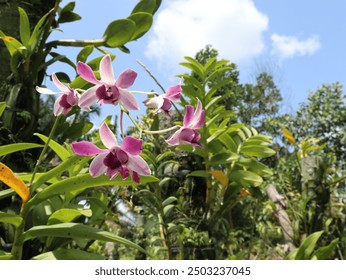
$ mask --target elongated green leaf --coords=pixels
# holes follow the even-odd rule
[[[107,27],[105,31],[103,36],[104,44],[107,47],[113,48],[120,47],[124,45],[131,40],[136,30],[136,26],[135,22],[129,19],[119,19],[121,20],[116,20],[110,23]]]
[[[0,156],[2,156],[6,155],[19,151],[27,149],[43,147],[42,145],[30,143],[14,143],[16,144],[11,144],[0,146]]]
[[[319,260],[326,260],[330,259],[334,252],[336,248],[339,241],[339,239],[337,238],[333,240],[332,239],[331,243],[325,246],[319,248],[312,254]]]
[[[259,145],[252,145],[250,146],[244,146],[242,147],[240,152],[245,155],[256,157],[265,158],[272,156],[275,154],[275,151],[272,149],[271,148]]]
[[[17,227],[21,224],[23,219],[19,216],[15,214],[8,213],[2,212],[0,210],[0,222],[7,223],[11,224]]]
[[[312,255],[313,252],[319,239],[323,233],[323,229],[322,231],[316,232],[313,233],[308,236],[299,247],[295,260],[307,260],[311,259]]]
[[[20,18],[20,27],[19,25],[20,36],[21,42],[22,42],[24,46],[28,47],[28,45],[30,38],[30,25],[28,16],[24,9],[23,9],[20,7],[18,7],[19,14]]]
[[[66,11],[66,12],[60,15],[58,19],[58,22],[59,24],[64,23],[76,21],[81,19],[81,16],[78,14],[74,12],[70,11]]]
[[[41,39],[41,35],[42,36],[47,18],[53,11],[53,9],[52,9],[44,15],[38,22],[35,26],[35,27],[32,33],[29,41],[28,44],[30,48],[30,53],[32,53],[36,48]]]
[[[134,33],[131,38],[131,40],[135,40],[143,36],[151,27],[153,22],[153,18],[151,14],[143,12],[137,12],[139,13],[134,13],[129,16],[128,18],[134,22],[135,22],[136,26],[136,29]]]
[[[11,56],[11,57],[17,52],[21,53],[22,54],[26,49],[19,41],[14,38],[10,36],[6,36],[0,29],[0,38],[5,44]]]
[[[177,197],[171,196],[169,197],[162,202],[162,206],[164,207],[173,203],[177,201],[179,199],[175,198]]]
[[[6,108],[6,103],[4,102],[0,102],[0,117],[1,117],[3,113]]]
[[[11,254],[0,250],[0,260],[14,260],[14,256]]]
[[[157,5],[156,0],[141,0],[143,1],[139,1],[139,2],[134,8],[131,14],[141,12],[146,12],[152,14],[154,14],[157,8]]]
[[[64,194],[65,192],[78,191],[84,190],[90,188],[100,186],[121,186],[136,185],[131,179],[132,178],[122,179],[120,175],[110,181],[109,177],[103,175],[98,177],[93,177],[89,174],[81,175],[65,179],[51,185],[40,192],[33,197],[28,203],[36,204],[46,199],[55,195]],[[156,177],[150,176],[141,176],[140,179],[142,184],[159,181]]]
[[[205,178],[209,177],[209,173],[205,170],[196,170],[198,171],[194,171],[188,174],[188,177],[205,177]]]
[[[49,217],[48,222],[49,225],[60,223],[72,222],[73,221],[77,218],[83,215],[84,216],[90,217],[91,215],[91,210],[89,209],[73,209],[63,208],[56,211]]]
[[[66,160],[71,156],[70,152],[58,143],[55,141],[51,139],[49,142],[49,147],[59,156],[61,160],[65,161]],[[47,143],[48,139],[48,137],[39,133],[34,133],[34,135],[39,137],[40,139],[46,143]]]
[[[16,192],[12,189],[10,189],[12,188],[0,191],[0,200],[5,198],[7,197],[11,197],[9,196],[15,195]]]
[[[205,75],[202,67],[201,69],[196,63],[184,62],[183,62],[179,63],[179,64],[191,70],[196,74],[202,79],[204,79]]]
[[[233,181],[237,183],[241,186],[243,187],[254,186],[259,186],[263,181],[262,177],[252,172],[244,170],[233,170],[230,176],[230,181]]]
[[[264,164],[252,158],[239,158],[236,164],[244,167],[248,170],[253,172],[259,175],[264,177],[268,177],[273,175],[273,173],[272,169],[268,167]]]
[[[323,231],[319,231],[311,234],[305,239],[297,250],[297,251],[294,258],[296,260],[309,260],[315,247],[317,242],[323,233]]]
[[[31,259],[34,260],[104,260],[107,258],[106,257],[99,254],[87,252],[81,250],[75,249],[57,249],[57,250],[44,253],[36,256]]]
[[[74,223],[62,223],[60,224],[44,226],[36,226],[31,228],[24,233],[18,241],[24,243],[25,241],[39,237],[53,237],[76,238],[81,238],[91,240],[98,240],[102,241],[119,243],[130,247],[138,250],[145,253],[144,249],[132,242],[116,235],[112,233],[104,231],[85,225]]]
[[[76,61],[79,62],[79,61],[83,62],[87,62],[86,61],[89,56],[93,51],[94,50],[94,46],[92,45],[88,45],[90,46],[86,46],[78,53]]]
[[[82,162],[87,158],[85,157],[80,156],[76,155],[73,155],[68,159],[52,169],[41,175],[34,183],[32,187],[32,192],[33,192],[43,184],[48,181],[52,178],[56,176],[58,176],[65,171],[73,168],[81,162]]]

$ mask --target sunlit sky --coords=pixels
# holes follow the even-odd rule
[[[118,56],[113,64],[116,76],[126,68],[132,68],[140,75],[131,89],[145,91],[158,90],[154,82],[135,61],[139,60],[143,62],[166,88],[180,81],[174,76],[185,71],[179,64],[185,55],[192,56],[208,43],[219,51],[219,57],[237,63],[242,83],[253,83],[257,74],[264,70],[272,74],[284,98],[282,112],[293,113],[299,104],[306,101],[309,91],[315,91],[322,83],[346,82],[346,16],[346,1],[342,0],[327,1],[323,0],[273,0],[163,0],[160,8],[155,16],[152,30],[137,41],[126,44],[132,54],[125,54],[117,49],[111,50]],[[62,32],[55,32],[52,39],[100,39],[108,23],[114,20],[128,17],[138,0],[109,0],[87,1],[77,0],[75,11],[83,17],[80,21],[61,25]],[[66,72],[73,78],[74,73],[63,64],[56,64],[48,70],[49,74],[58,71]],[[80,49],[60,48],[56,51],[66,55],[74,61]],[[101,117],[92,120],[97,124],[107,115],[117,113],[113,107],[104,105]],[[64,5],[70,1],[63,1]]]

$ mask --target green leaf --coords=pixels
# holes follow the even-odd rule
[[[73,209],[63,208],[56,211],[49,217],[48,222],[49,225],[60,223],[72,222],[73,221],[77,218],[83,215],[84,216],[91,217],[91,210],[89,209]]]
[[[132,242],[116,235],[112,233],[104,231],[85,225],[74,223],[60,223],[62,224],[38,226],[35,226],[24,232],[18,242],[24,243],[25,241],[39,237],[52,237],[75,238],[79,238],[91,240],[98,240],[108,242],[112,242],[119,243],[124,245],[138,250],[144,253],[146,253],[144,249]]]
[[[9,197],[16,194],[16,192],[12,189],[11,188],[4,190],[0,191],[0,200],[5,198],[8,197]]]
[[[2,39],[6,46],[9,52],[11,57],[17,52],[23,54],[24,50],[26,50],[26,49],[19,41],[14,38],[10,36],[6,36],[1,30],[0,32],[0,39]]]
[[[136,31],[136,26],[135,22],[129,19],[119,19],[121,20],[116,20],[110,23],[107,27],[105,31],[103,36],[104,44],[107,47],[113,48],[120,47],[124,45],[128,42],[132,40],[131,39]]]
[[[0,260],[14,260],[14,256],[11,254],[0,250]]]
[[[244,167],[248,170],[253,172],[259,175],[264,177],[268,177],[273,175],[273,173],[272,169],[268,167],[264,164],[252,158],[239,158],[236,164]]]
[[[73,22],[81,19],[81,16],[78,14],[74,12],[70,11],[66,11],[59,16],[58,21],[59,24],[64,23]]]
[[[30,38],[30,25],[28,16],[24,9],[23,9],[20,7],[18,7],[19,14],[20,18],[20,24],[19,28],[20,36],[21,41],[24,46],[28,47],[28,45]]]
[[[53,52],[48,53],[56,60],[60,60],[58,61],[65,63],[69,65],[74,69],[76,68],[76,65],[69,59],[64,55],[60,55],[60,54]]]
[[[63,194],[67,192],[76,191],[81,191],[90,188],[100,186],[122,186],[137,185],[129,177],[123,180],[120,175],[110,181],[110,178],[104,175],[97,177],[93,177],[89,174],[81,175],[65,179],[51,185],[35,195],[27,204],[36,204],[50,197],[57,195]],[[141,184],[145,184],[151,182],[157,182],[160,180],[155,177],[151,176],[140,176]],[[40,179],[44,176],[42,176],[38,179]]]
[[[135,40],[143,36],[151,27],[153,22],[153,18],[151,14],[142,12],[138,12],[138,13],[131,14],[128,18],[134,22],[135,22],[136,26],[136,29],[132,37],[131,36],[131,40]]]
[[[296,260],[309,260],[315,247],[318,240],[321,236],[323,233],[323,231],[319,231],[311,234],[305,239],[297,250],[294,258]]]
[[[249,146],[244,146],[242,147],[240,152],[245,155],[256,157],[265,158],[272,156],[276,153],[275,152],[273,149],[259,145],[253,145]]]
[[[189,57],[186,57],[184,58],[190,62],[182,62],[179,64],[191,70],[196,74],[203,80],[204,80],[205,76],[204,70],[201,64],[200,64],[196,61]]]
[[[211,157],[210,161],[213,166],[217,166],[221,164],[223,165],[225,164],[229,164],[233,161],[238,159],[238,155],[237,154],[230,151],[227,151],[223,152],[216,154]]]
[[[0,117],[1,117],[6,108],[6,103],[4,102],[0,102]]]
[[[43,33],[46,22],[47,17],[52,13],[54,9],[52,9],[47,13],[39,20],[34,29],[31,35],[30,39],[28,43],[30,49],[30,53],[32,53],[36,48],[38,44],[41,40],[41,37]]]
[[[153,14],[155,13],[158,7],[157,6],[157,1],[155,0],[141,0],[143,1],[139,1],[139,2],[134,8],[132,12],[132,14],[140,12],[144,12],[148,13]]]
[[[83,62],[87,62],[86,61],[89,56],[93,51],[94,50],[94,46],[92,45],[88,45],[90,46],[86,46],[78,53],[76,61],[79,62],[79,61]]]
[[[235,170],[231,172],[230,177],[230,181],[234,181],[235,182],[239,185],[243,187],[254,186],[259,186],[263,181],[262,177],[252,172],[243,170]]]
[[[70,2],[63,7],[60,12],[60,15],[66,12],[72,12],[74,10],[75,6],[75,2],[73,1],[71,2]]]
[[[93,70],[94,71],[100,70],[99,69],[100,62],[104,56],[103,55],[98,57],[97,57],[91,60],[87,63]],[[112,62],[114,60],[116,56],[115,55],[100,48],[97,49],[101,51],[105,54],[109,54],[111,57]]]
[[[169,197],[162,202],[162,206],[164,207],[169,205],[177,201],[179,199],[175,198],[177,197],[171,196]]]
[[[4,223],[8,223],[14,225],[16,227],[17,227],[21,224],[23,220],[22,217],[19,216],[15,214],[8,213],[2,212],[0,210],[0,222]]]
[[[209,177],[209,173],[205,170],[196,170],[198,171],[194,171],[188,174],[188,177],[202,177],[206,178]]]
[[[62,161],[64,161],[68,159],[71,155],[71,153],[66,149],[54,140],[50,139],[49,143],[49,147],[57,154]],[[39,133],[34,133],[34,135],[39,137],[40,139],[46,143],[47,143],[48,139],[48,137]]]
[[[325,260],[330,259],[334,252],[336,248],[339,241],[339,239],[337,238],[333,240],[332,239],[331,243],[325,246],[318,248],[313,254],[313,256],[317,258],[319,260]]]
[[[84,157],[77,155],[73,155],[65,161],[61,163],[57,166],[42,174],[34,183],[31,191],[34,192],[37,188],[41,187],[44,183],[49,181],[52,178],[58,176],[65,171],[74,168],[80,164],[80,162],[84,162],[85,159],[89,160],[89,158],[88,157]]]
[[[64,132],[65,137],[72,139],[75,139],[81,137],[89,132],[93,127],[93,123],[88,121],[84,121],[82,122],[76,123],[68,127]]]
[[[58,250],[43,253],[32,258],[32,260],[104,260],[107,258],[106,257],[99,254],[87,252],[81,250],[75,249],[56,249]]]
[[[43,147],[43,145],[36,144],[32,143],[14,143],[16,144],[11,144],[0,146],[0,156],[8,155],[9,154],[19,151],[28,149],[37,148]]]

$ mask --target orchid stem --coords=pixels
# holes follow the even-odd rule
[[[139,125],[137,121],[133,118],[127,110],[122,107],[121,109],[123,113],[124,112],[125,112],[135,126],[139,131],[141,136],[143,130]]]
[[[34,168],[29,186],[30,190],[31,188],[31,193],[33,193],[34,189],[32,189],[32,188],[35,178],[38,168],[42,161],[43,157],[45,154],[49,146],[49,143],[54,134],[57,127],[60,119],[61,119],[61,116],[58,116],[55,120],[55,121],[49,135],[44,147],[41,152]]]
[[[120,130],[121,136],[124,138],[125,137],[123,127],[123,114],[124,112],[121,108],[120,113]]]
[[[164,133],[169,132],[178,128],[180,128],[179,124],[174,126],[166,129],[154,131],[144,130],[141,131],[145,134],[160,134]]]
[[[165,89],[164,88],[156,78],[151,72],[141,61],[137,60],[137,63],[141,65],[144,69],[156,83],[161,89],[164,93],[165,91]]]

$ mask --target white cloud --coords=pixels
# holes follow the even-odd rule
[[[208,44],[211,44],[214,48],[218,50],[221,58],[229,59],[233,62],[239,63],[241,61],[248,60],[261,53],[264,49],[264,45],[262,34],[268,27],[268,17],[257,10],[252,0],[170,0],[168,3],[159,13],[154,24],[150,38],[145,53],[150,58],[155,59],[162,68],[171,70],[176,68],[179,62],[182,62],[184,56],[193,56]]]
[[[271,37],[272,45],[272,53],[278,56],[282,59],[290,58],[296,56],[301,56],[312,55],[320,49],[321,45],[318,36],[312,36],[304,40],[300,40],[296,37],[292,36],[279,35],[274,33]]]

